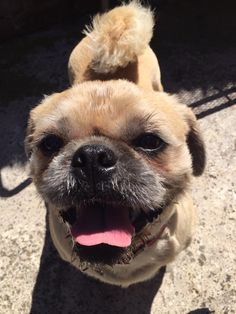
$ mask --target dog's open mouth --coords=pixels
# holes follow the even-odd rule
[[[112,208],[107,205],[97,204],[95,206],[89,207],[81,211],[77,221],[72,227],[71,231],[75,242],[81,245],[88,246],[92,246],[102,244],[107,244],[112,246],[121,247],[128,247],[131,243],[134,232],[134,228],[130,221],[129,216],[129,211],[125,208],[119,208],[114,206]]]
[[[140,209],[139,211],[134,212],[134,210],[121,204],[115,204],[111,202],[106,202],[96,201],[96,202],[84,204],[78,209],[74,207],[61,211],[61,215],[63,219],[69,226],[71,235],[75,244],[77,251],[82,259],[92,262],[100,262],[110,264],[128,262],[129,258],[137,251],[143,243],[142,241],[133,241],[146,225],[151,223],[156,220],[162,211],[160,208],[147,213]]]

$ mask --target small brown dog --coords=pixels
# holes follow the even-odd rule
[[[72,52],[69,63],[69,74],[73,87],[63,92],[49,96],[31,112],[26,141],[26,149],[30,157],[31,174],[37,189],[48,206],[51,236],[58,251],[63,259],[73,264],[87,274],[109,283],[124,286],[149,279],[157,273],[160,267],[172,261],[178,253],[190,243],[195,219],[195,215],[188,191],[192,174],[198,176],[203,172],[205,161],[204,147],[194,115],[190,109],[162,91],[158,62],[149,45],[153,27],[153,16],[150,10],[133,1],[94,18],[92,27],[87,29],[86,36]]]

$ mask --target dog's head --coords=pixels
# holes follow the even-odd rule
[[[128,254],[132,253],[136,233],[140,234],[147,223],[154,220],[186,187],[192,174],[200,175],[204,169],[205,159],[204,146],[198,131],[196,120],[191,110],[185,106],[177,102],[175,98],[164,93],[154,92],[146,93],[133,84],[123,80],[103,82],[97,81],[83,83],[61,93],[49,96],[31,112],[26,141],[26,149],[30,157],[31,175],[40,194],[53,210],[57,210],[68,226],[79,258],[90,262],[111,264],[120,262]]]

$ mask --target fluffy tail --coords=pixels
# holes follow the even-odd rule
[[[110,73],[115,71],[119,67],[124,67],[129,63],[136,60],[136,57],[142,53],[148,45],[152,37],[154,22],[153,12],[148,8],[143,7],[138,1],[131,1],[129,4],[114,8],[114,9],[104,14],[95,16],[92,22],[92,26],[87,26],[84,32],[91,40],[91,46],[93,57],[92,67],[95,72],[100,73]]]

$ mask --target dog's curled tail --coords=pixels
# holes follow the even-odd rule
[[[135,61],[138,55],[142,54],[149,43],[152,37],[154,22],[153,12],[148,8],[144,7],[137,1],[131,1],[129,4],[123,5],[101,15],[96,15],[93,20],[91,26],[87,26],[84,32],[90,39],[93,59],[92,64],[92,69],[98,73],[112,73],[118,68],[127,66],[128,63]]]

